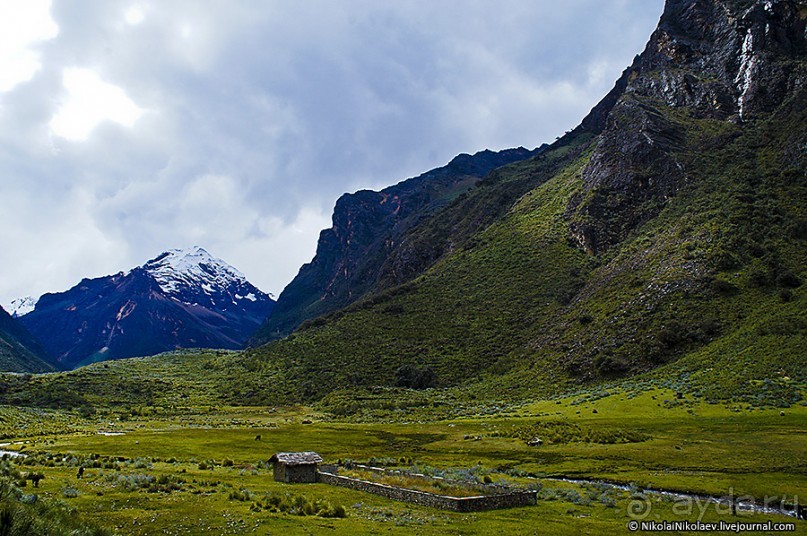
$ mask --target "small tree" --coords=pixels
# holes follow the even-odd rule
[[[425,366],[419,370],[412,388],[417,389],[426,389],[432,387],[434,384],[436,379],[436,375],[433,370],[430,366]]]

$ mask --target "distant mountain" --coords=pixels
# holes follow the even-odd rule
[[[248,282],[243,274],[199,247],[182,250],[170,250],[128,272],[92,279],[85,279],[66,292],[42,295],[34,310],[19,319],[44,345],[60,367],[70,368],[101,360],[150,355],[173,349],[195,347],[236,349],[241,347],[271,312],[275,303],[271,297]]]
[[[7,372],[43,372],[52,371],[53,367],[47,362],[47,353],[39,342],[15,319],[10,316],[7,311],[0,307],[0,371]]]
[[[7,312],[13,317],[17,318],[26,314],[34,310],[37,301],[31,296],[21,298],[15,299],[10,302]]]
[[[333,215],[333,226],[321,232],[315,257],[312,262],[303,266],[295,278],[280,295],[276,309],[265,325],[257,332],[253,342],[257,344],[286,336],[304,321],[344,307],[371,292],[404,282],[430,265],[437,257],[419,252],[402,262],[391,262],[392,252],[399,248],[402,236],[429,216],[456,199],[496,168],[527,159],[539,153],[544,147],[532,150],[521,147],[497,152],[485,150],[472,155],[462,154],[451,160],[448,164],[379,191],[364,190],[342,196],[336,203]]]

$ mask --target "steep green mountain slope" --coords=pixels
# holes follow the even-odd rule
[[[693,389],[751,396],[760,380],[794,397],[792,382],[805,380],[803,300],[805,220],[805,11],[794,2],[669,1],[657,32],[599,109],[603,131],[580,128],[535,159],[500,170],[409,234],[410,242],[452,245],[435,266],[410,283],[380,293],[309,324],[284,341],[252,351],[247,357],[254,368],[282,369],[284,381],[266,387],[267,396],[293,395],[316,398],[336,388],[402,383],[421,373],[439,387],[478,382],[500,391],[546,393],[581,382],[625,376],[662,367],[667,375],[698,371],[687,380]],[[533,186],[512,205],[510,196],[528,183]]]
[[[0,307],[0,371],[19,372],[44,372],[53,370],[52,366],[46,361],[47,357],[45,350],[21,324]]]
[[[375,291],[399,284],[411,278],[412,273],[399,273],[388,262],[392,252],[396,251],[408,231],[419,226],[423,220],[465,192],[493,169],[526,159],[540,152],[542,147],[533,151],[518,148],[495,152],[486,149],[473,155],[461,154],[446,165],[377,192],[368,190],[343,195],[337,202],[334,210],[332,227],[321,232],[315,257],[311,262],[302,266],[297,276],[283,291],[273,312],[253,338],[252,346],[287,336],[304,321],[342,308]],[[419,273],[430,265],[419,266]]]
[[[122,403],[152,403],[203,391],[210,400],[244,404],[276,404],[323,399],[337,404],[344,393],[370,401],[379,386],[459,388],[444,392],[468,399],[523,399],[566,392],[606,382],[654,383],[709,399],[740,400],[759,405],[788,405],[800,399],[807,383],[805,284],[807,273],[807,75],[806,10],[795,1],[670,0],[648,46],[581,126],[531,159],[499,169],[401,235],[401,243],[384,262],[410,279],[305,324],[289,337],[240,354],[208,355],[189,368],[189,359],[160,358],[31,379],[6,378],[0,390],[8,403],[61,405],[67,393],[83,394],[70,404],[93,403],[102,391]],[[417,391],[398,392],[397,398],[418,397]]]

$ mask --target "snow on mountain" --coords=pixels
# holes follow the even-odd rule
[[[175,293],[184,286],[209,287],[211,283],[219,287],[227,287],[234,283],[238,284],[246,281],[245,275],[220,259],[214,258],[205,250],[198,246],[185,249],[170,249],[145,264],[141,267],[151,274],[165,292],[171,294]]]
[[[257,301],[256,295],[263,299],[271,297],[248,282],[244,274],[224,261],[214,257],[201,247],[195,246],[190,248],[169,250],[144,264],[142,268],[151,275],[166,294],[180,299],[191,291],[198,294],[199,290],[211,297],[224,292],[229,295],[219,297],[225,299]]]
[[[6,308],[9,313],[12,317],[17,318],[22,316],[34,310],[37,300],[30,296],[15,299],[10,302]]]
[[[47,351],[66,369],[96,361],[148,355],[180,348],[241,348],[274,308],[274,300],[249,282],[240,271],[197,246],[190,248],[169,250],[142,265],[127,272],[82,281],[65,292],[44,294],[39,300],[36,310],[19,319],[34,335],[40,337]]]

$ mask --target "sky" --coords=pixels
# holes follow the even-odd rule
[[[664,0],[461,0],[339,0],[123,0],[0,0],[0,252],[0,304],[7,306],[13,298],[66,290],[85,278],[111,274],[138,266],[165,250],[199,245],[241,270],[260,289],[277,295],[315,253],[319,230],[330,227],[332,207],[341,194],[367,188],[379,189],[447,163],[457,154],[522,146],[533,149],[575,127],[643,48],[661,13]]]

